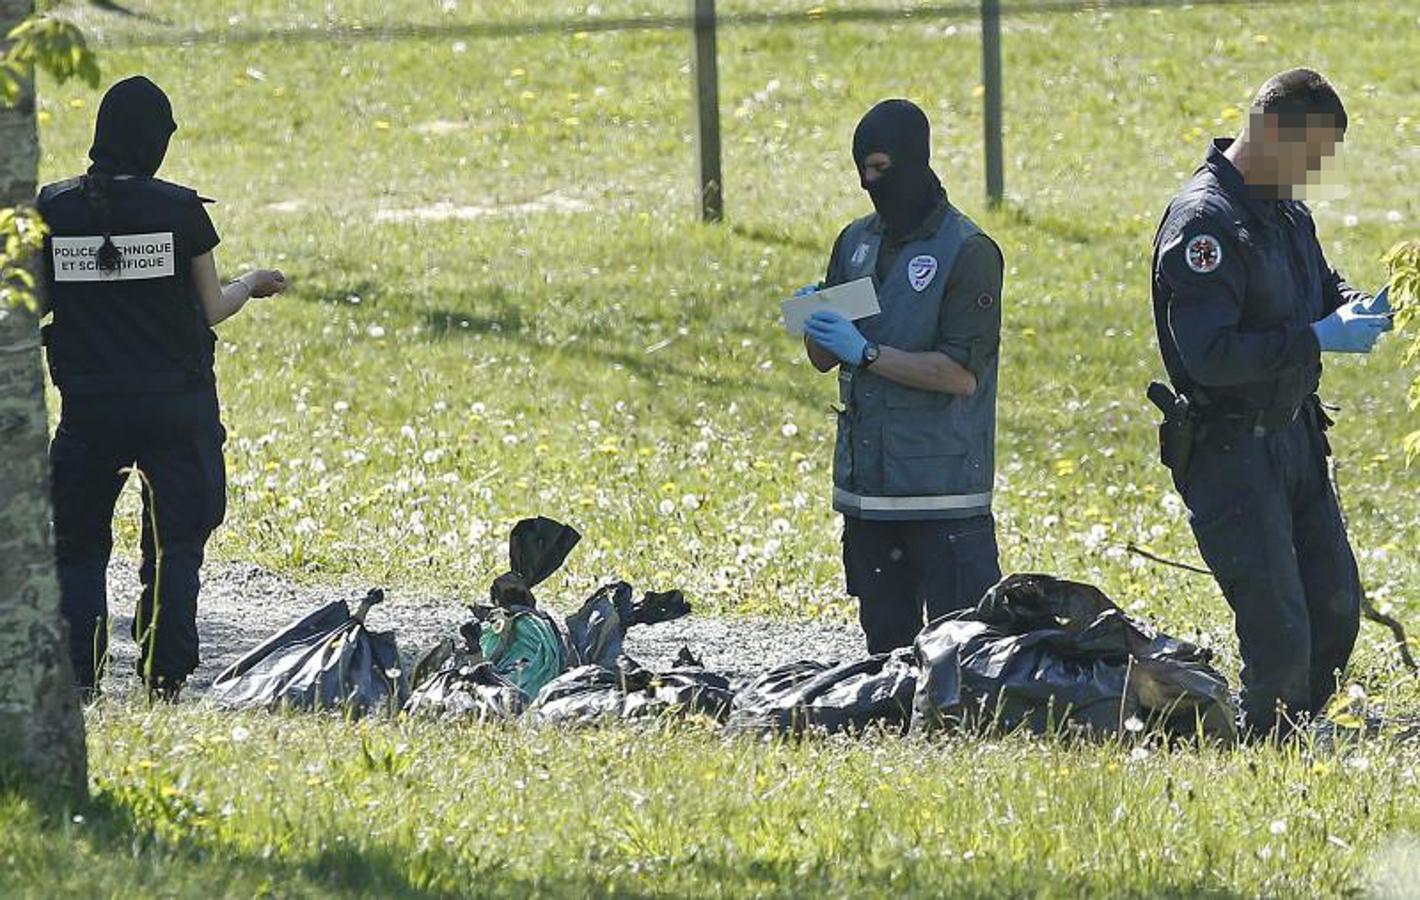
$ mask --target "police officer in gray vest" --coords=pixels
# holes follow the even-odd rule
[[[36,205],[51,231],[45,242],[45,299],[54,317],[44,330],[50,372],[62,399],[62,413],[51,447],[57,566],[74,667],[80,689],[95,691],[105,669],[108,629],[106,570],[112,548],[111,521],[119,495],[133,467],[143,474],[141,594],[132,625],[140,656],[140,674],[153,696],[173,700],[199,662],[196,608],[205,543],[225,513],[225,479],[211,327],[239,311],[249,299],[282,292],[287,284],[279,271],[257,270],[224,287],[219,282],[212,252],[220,240],[196,191],[155,178],[176,127],[169,100],[155,84],[140,76],[119,81],[107,92],[99,108],[87,174],[43,187]]]
[[[871,277],[882,312],[854,324],[835,312],[818,311],[807,321],[805,346],[812,363],[823,373],[837,369],[841,404],[834,464],[833,507],[844,516],[843,551],[848,593],[857,597],[869,652],[879,653],[910,644],[926,620],[975,604],[1001,576],[991,508],[1003,258],[997,244],[951,204],[929,164],[930,125],[923,111],[907,100],[887,100],[873,107],[860,122],[853,137],[853,160],[876,212],[847,225],[835,242],[823,287]]]

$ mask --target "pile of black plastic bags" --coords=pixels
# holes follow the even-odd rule
[[[603,586],[562,622],[539,606],[532,589],[558,569],[581,538],[574,529],[547,518],[518,522],[510,539],[510,571],[493,582],[487,604],[476,604],[460,630],[424,653],[406,678],[393,634],[367,630],[365,616],[384,596],[372,590],[353,613],[343,600],[314,611],[267,640],[217,676],[210,696],[224,707],[335,709],[354,716],[378,711],[483,721],[525,720],[561,726],[691,716],[712,720],[731,730],[761,734],[865,732],[1013,731],[1079,733],[1096,736],[1142,731],[1230,742],[1235,739],[1235,714],[1227,680],[1212,666],[1209,650],[1157,632],[1125,613],[1097,588],[1044,575],[1012,575],[990,589],[975,607],[929,622],[909,648],[847,661],[794,660],[741,683],[705,668],[687,647],[668,670],[648,671],[624,653],[626,630],[686,616],[691,608],[679,591],[637,595],[624,581]]]

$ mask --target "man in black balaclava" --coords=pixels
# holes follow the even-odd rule
[[[841,404],[834,467],[834,508],[844,515],[843,551],[848,593],[857,597],[869,652],[879,653],[910,644],[927,619],[975,604],[1000,577],[992,511],[995,413],[1003,259],[996,244],[950,203],[929,163],[930,127],[924,112],[907,100],[886,100],[871,109],[855,129],[851,156],[876,212],[847,225],[835,243],[824,282],[805,291],[871,278],[882,311],[855,323],[827,309],[812,314],[805,327],[805,350],[820,372],[838,368]]]
[[[899,238],[907,234],[929,214],[945,197],[940,181],[929,165],[930,125],[921,109],[907,100],[887,100],[873,107],[861,120],[853,136],[852,155],[860,176],[860,184],[868,194],[889,238]]]
[[[53,317],[45,332],[49,369],[63,399],[61,418],[51,446],[57,568],[77,683],[85,692],[97,691],[107,663],[108,611],[105,574],[111,552],[114,506],[132,468],[143,474],[141,593],[133,622],[141,679],[155,698],[174,699],[199,662],[196,610],[206,540],[224,518],[226,502],[222,428],[215,382],[213,325],[235,314],[250,299],[284,291],[285,277],[273,270],[250,271],[226,286],[220,285],[212,252],[220,240],[197,192],[155,178],[176,128],[169,98],[147,78],[133,77],[114,84],[100,104],[87,174],[43,187],[36,205],[50,229],[44,245],[45,292]]]

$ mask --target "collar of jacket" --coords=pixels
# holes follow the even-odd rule
[[[1247,185],[1242,174],[1224,152],[1236,141],[1233,137],[1215,138],[1208,152],[1204,168],[1210,171],[1227,194],[1236,202],[1264,221],[1275,220],[1281,202],[1257,198]]]

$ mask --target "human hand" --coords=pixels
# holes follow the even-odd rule
[[[279,270],[271,270],[259,269],[244,274],[239,279],[248,289],[252,298],[263,298],[284,292],[288,288],[288,283],[284,274]]]
[[[809,317],[804,325],[805,334],[817,344],[832,353],[842,362],[855,366],[861,364],[864,351],[868,343],[856,326],[840,314],[829,310],[818,310]]]
[[[819,289],[818,283],[806,285],[796,290],[793,295],[795,297],[800,297],[816,293]]]
[[[1394,328],[1390,314],[1372,314],[1365,311],[1367,301],[1358,301],[1339,308],[1327,317],[1311,326],[1317,337],[1322,351],[1370,354],[1381,334]]]

